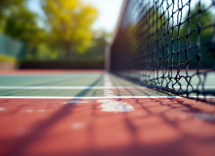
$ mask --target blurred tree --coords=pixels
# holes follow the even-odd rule
[[[42,7],[44,10],[47,16],[47,21],[50,26],[50,33],[52,37],[51,38],[55,40],[57,42],[63,42],[66,48],[67,54],[67,56],[71,56],[73,50],[78,52],[82,54],[89,45],[92,38],[92,32],[90,28],[93,23],[97,17],[98,13],[97,9],[91,5],[87,5],[83,4],[80,0],[41,0]]]
[[[19,8],[17,9],[12,9],[10,14],[7,18],[6,24],[4,32],[8,35],[26,42],[27,43],[33,44],[35,45],[39,43],[37,42],[40,42],[43,37],[44,39],[45,33],[43,29],[38,28],[37,22],[36,21],[37,15],[31,12],[23,5],[19,5]]]
[[[7,18],[11,13],[12,9],[14,9],[20,6],[24,1],[25,0],[0,0],[0,20],[1,18],[0,27],[0,32],[3,32],[5,27],[5,25]]]
[[[1,0],[0,3],[0,7],[1,9],[5,9],[11,7],[13,5],[21,4],[24,0]]]
[[[199,20],[199,15],[195,15],[194,17],[190,18],[189,33],[194,30],[196,31],[192,34],[194,35],[191,34],[190,39],[195,41],[198,34],[197,27],[198,29],[198,20],[201,28],[208,26],[213,23],[213,15],[211,11],[210,10],[206,10],[204,9],[206,8],[204,4],[201,5],[201,7],[200,9],[197,2],[195,8],[190,11],[190,16],[194,15],[194,14],[198,13],[199,9],[201,11],[204,10],[201,14],[200,19],[199,21],[198,18]],[[212,27],[208,27],[207,29],[202,30],[201,35],[202,36],[208,36],[212,35],[213,30]],[[187,34],[188,24],[188,22],[186,22],[182,27],[180,31],[181,36]],[[188,12],[187,15],[185,18],[186,19],[188,19]]]
[[[206,8],[205,4],[201,3],[200,7],[198,2],[190,12],[190,16],[188,11],[185,20],[187,19],[191,20],[189,25],[187,20],[183,25],[180,30],[180,37],[184,36],[180,40],[180,45],[181,49],[185,48],[186,46],[189,47],[193,47],[188,52],[189,59],[194,58],[196,58],[196,54],[200,52],[202,54],[201,59],[201,63],[203,68],[213,67],[214,63],[214,56],[213,51],[210,50],[210,44],[209,44],[213,37],[213,19],[214,15],[213,15],[211,10],[207,9]],[[196,68],[197,65],[198,67],[198,63],[197,59],[195,59],[189,64],[192,68]],[[185,62],[185,54],[183,51],[182,53],[180,53],[182,59],[183,57]],[[189,38],[186,40],[185,34],[189,34]],[[200,49],[196,46],[199,41],[200,43]],[[204,43],[209,43],[207,44],[202,44]],[[189,32],[187,31],[189,28]],[[198,13],[200,12],[201,14]],[[190,19],[188,18],[191,17]]]
[[[44,29],[39,28],[37,22],[38,15],[33,13],[29,10],[28,9],[26,5],[26,0],[3,0],[1,1],[0,2],[1,6],[0,7],[1,9],[0,14],[1,18],[0,27],[0,32],[4,32],[3,33],[16,39],[22,40],[26,43],[25,52],[27,58],[30,59],[40,59],[44,57],[44,58],[48,58],[48,56],[53,59],[54,55],[51,54],[55,52],[51,50],[47,50],[50,46],[49,47],[50,42]],[[42,55],[41,53],[46,53],[46,55]]]
[[[104,58],[104,54],[105,48],[111,35],[102,30],[98,30],[94,32],[93,40],[92,45],[88,48],[87,49],[85,54],[81,56],[86,57],[91,59],[100,60],[98,59],[103,60]]]

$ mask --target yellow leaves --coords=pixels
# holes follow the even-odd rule
[[[43,0],[43,8],[48,18],[48,22],[50,25],[52,29],[52,33],[57,37],[59,41],[69,42],[73,46],[73,50],[74,48],[79,50],[80,52],[85,50],[89,44],[92,38],[91,26],[97,17],[98,16],[98,12],[96,8],[90,5],[87,5],[83,3],[79,0]]]

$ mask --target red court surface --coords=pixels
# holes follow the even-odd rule
[[[144,98],[142,99],[109,99],[110,103],[115,101],[133,106],[133,111],[129,112],[109,112],[101,110],[102,101],[98,99],[85,100],[37,99],[0,99],[0,153],[1,156],[80,156],[114,156],[128,156],[132,155],[151,156],[215,156],[215,110],[213,105],[211,105],[182,98],[168,99],[161,99],[157,98],[151,99]]]

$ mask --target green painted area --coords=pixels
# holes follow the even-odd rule
[[[20,89],[14,90],[6,90],[0,89],[0,96],[53,96],[58,97],[56,96],[75,97],[104,97],[104,89],[100,89],[82,90],[81,89],[69,90],[58,89],[50,90],[45,89],[29,90],[24,90]],[[124,89],[111,89],[115,96],[167,96],[167,94],[159,92],[149,89],[128,89],[130,90]]]
[[[113,86],[139,86],[139,85],[127,80],[116,76],[112,74],[109,74],[110,80]]]
[[[0,76],[0,86],[50,86],[66,86],[70,87],[75,86],[104,86],[105,82],[105,75],[102,73],[75,73],[71,74],[67,73],[66,74],[50,75],[32,75]],[[130,89],[126,88],[120,89],[116,87],[111,89],[76,89],[45,89],[47,88],[41,89],[0,89],[0,96],[53,96],[76,97],[102,97],[107,96],[105,91],[110,90],[114,96],[172,96],[165,93],[150,89],[140,89],[134,88]],[[124,79],[111,74],[109,74],[109,78],[111,83],[113,87],[116,86],[139,86],[139,85]],[[208,77],[205,85],[211,87],[215,86],[214,79],[215,81],[215,75],[212,74]],[[198,85],[195,82],[202,78],[196,77],[198,78],[193,78],[193,86]],[[181,82],[182,86],[186,86],[186,82],[182,79]],[[214,88],[208,88],[207,90],[214,90]],[[201,90],[201,88],[198,89]],[[177,86],[179,85],[174,85]]]
[[[104,83],[103,78],[103,74],[63,74],[59,75],[36,75],[8,76],[0,76],[0,86],[90,86],[90,85],[95,83],[96,82],[95,86],[103,86]]]
[[[201,86],[202,86],[204,82],[204,86],[214,86],[215,88],[215,73],[213,72],[209,72],[205,78],[204,75],[205,74],[198,74],[200,75],[194,74],[196,73],[192,71],[188,72],[188,76],[186,73],[187,72],[181,71],[179,75],[178,74],[178,78],[179,76],[183,77],[179,80],[179,83],[183,86],[187,86],[187,84],[190,80],[190,84],[193,86],[197,86],[199,84]],[[172,76],[171,73],[167,73],[164,75],[167,76],[169,74],[171,75],[169,76],[176,77],[177,73],[178,72],[172,72]],[[173,84],[175,84],[175,86],[179,86],[179,85],[173,78],[172,81],[169,85],[170,87]],[[163,86],[166,86],[167,82],[169,82],[169,79],[166,79],[166,81],[163,81]],[[162,74],[160,71],[158,74],[158,77],[161,77],[162,75]],[[187,76],[187,80],[186,78]]]
[[[105,83],[104,80],[105,75],[101,73],[79,74],[72,74],[50,75],[33,75],[11,76],[0,76],[0,86],[104,86]],[[80,97],[104,97],[105,89],[0,89],[0,96],[49,96]],[[120,89],[117,88],[113,89],[107,89],[112,92],[114,96],[168,96],[166,94],[149,89]],[[124,79],[115,76],[111,74],[108,75],[113,86],[138,86],[138,85]]]
[[[83,90],[79,89],[71,90],[55,89],[51,90],[46,89],[28,90],[21,90],[23,89],[14,90],[10,89],[12,90],[0,90],[0,95],[3,96],[94,96],[102,96],[103,94],[103,90]]]

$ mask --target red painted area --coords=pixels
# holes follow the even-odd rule
[[[30,74],[28,75],[37,74],[55,74],[70,73],[83,73],[81,72],[88,73],[97,72],[102,73],[100,72],[105,72],[105,70],[50,70],[52,69],[48,70],[44,69],[45,70],[37,70],[31,69],[33,70],[0,70],[0,75],[23,75]]]
[[[214,106],[186,99],[120,99],[134,107],[134,111],[125,113],[118,113],[102,112],[98,100],[81,100],[89,103],[69,104],[63,104],[66,100],[17,99],[0,99],[0,155],[10,156],[14,155],[19,156],[65,156],[78,155],[119,156],[137,155],[144,156],[215,156],[215,118],[208,120],[195,117],[199,114],[203,113],[211,115],[215,114]]]

